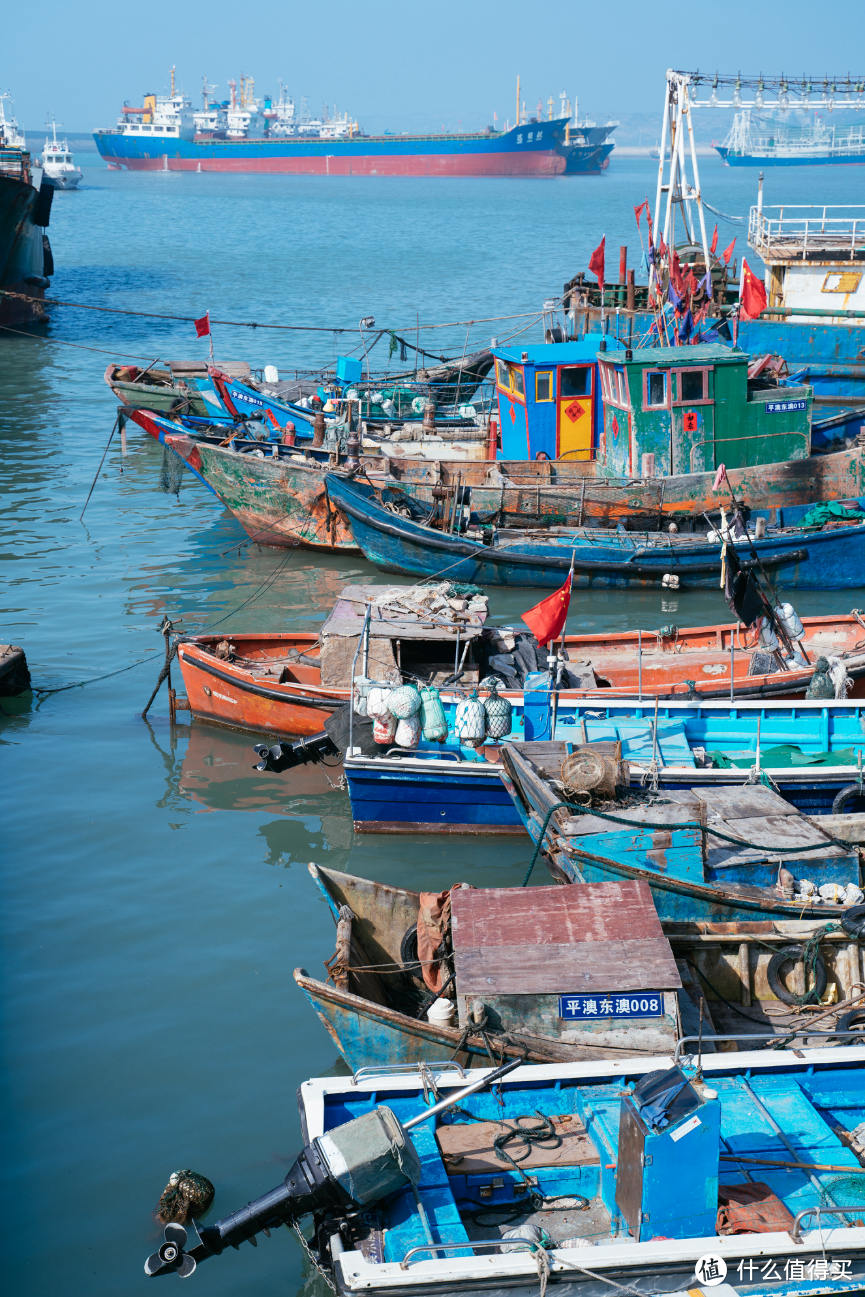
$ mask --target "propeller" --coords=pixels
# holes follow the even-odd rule
[[[164,1240],[158,1250],[147,1258],[144,1265],[145,1274],[151,1277],[164,1274],[176,1273],[182,1278],[190,1277],[195,1270],[197,1263],[193,1256],[183,1251],[188,1239],[187,1229],[175,1223],[168,1223],[164,1229]]]

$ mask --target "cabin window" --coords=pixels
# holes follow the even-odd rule
[[[602,387],[605,400],[617,405],[628,408],[628,388],[627,379],[623,368],[606,365],[600,366],[602,378]]]
[[[851,294],[857,292],[862,278],[862,273],[847,271],[843,272],[833,272],[826,275],[821,289],[822,293],[834,293]]]
[[[561,398],[582,397],[591,395],[591,370],[588,366],[579,368],[566,368],[561,370]]]
[[[667,404],[667,386],[668,376],[666,372],[650,370],[646,372],[645,408],[665,408]]]
[[[552,371],[544,371],[536,374],[536,389],[535,396],[536,402],[548,402],[553,400],[553,375]]]
[[[507,363],[497,358],[496,363],[497,378],[499,386],[506,390],[510,390],[510,382]]]
[[[521,397],[525,396],[524,380],[523,371],[521,368],[510,366],[510,373],[513,389],[516,394]]]
[[[678,372],[678,398],[680,402],[689,403],[706,399],[707,379],[707,372],[703,370],[683,370]]]

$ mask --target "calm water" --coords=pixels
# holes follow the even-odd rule
[[[35,685],[53,689],[146,662],[89,686],[4,705],[0,723],[3,764],[3,930],[7,1221],[14,1223],[3,1272],[9,1293],[98,1297],[144,1291],[143,1260],[157,1237],[150,1213],[172,1169],[191,1166],[215,1180],[217,1214],[230,1211],[281,1180],[300,1143],[294,1092],[303,1079],[339,1067],[329,1038],[292,982],[296,965],[318,975],[333,950],[333,923],[305,870],[310,859],[410,887],[519,884],[528,854],[523,842],[352,838],[348,801],[313,770],[280,777],[252,771],[251,738],[181,723],[172,737],[163,692],[145,724],[138,716],[159,670],[161,616],[183,617],[185,628],[315,628],[348,578],[374,576],[364,562],[247,548],[239,525],[191,478],[176,497],[160,491],[160,448],[132,433],[126,457],[113,445],[82,524],[77,519],[113,422],[114,404],[101,375],[112,356],[179,358],[205,354],[190,325],[57,308],[48,327],[26,337],[0,336],[0,431],[5,487],[6,582],[0,639],[25,645]],[[611,270],[621,242],[638,247],[630,206],[654,191],[654,165],[623,159],[604,178],[554,182],[312,179],[116,173],[88,166],[83,191],[56,195],[50,232],[58,269],[51,291],[58,297],[130,310],[354,329],[363,314],[395,327],[531,311],[581,268],[604,232]],[[193,1281],[204,1294],[281,1294],[315,1289],[293,1235],[284,1232],[210,1262]],[[571,630],[722,619],[727,609],[712,591],[667,599],[647,593],[579,592],[572,605]],[[217,357],[289,366],[323,364],[358,337],[221,329],[216,334]],[[767,201],[862,202],[862,177],[842,169],[772,176]],[[703,162],[704,193],[723,211],[742,215],[754,197],[755,175]],[[493,595],[493,617],[508,623],[536,599],[526,592]],[[854,593],[798,596],[800,613],[847,609]],[[462,350],[462,327],[424,335],[432,349]],[[503,322],[472,327],[468,347],[523,326]]]

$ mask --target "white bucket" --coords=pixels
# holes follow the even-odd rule
[[[427,1011],[427,1017],[431,1024],[443,1026],[452,1026],[455,1013],[455,1003],[447,998],[437,998]]]

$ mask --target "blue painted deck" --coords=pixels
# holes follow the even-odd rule
[[[862,1287],[863,1228],[841,1229],[851,1217],[822,1217],[823,1246],[813,1220],[805,1223],[806,1245],[795,1244],[785,1232],[715,1239],[718,1187],[765,1182],[792,1214],[810,1207],[824,1206],[829,1194],[838,1206],[856,1206],[860,1164],[839,1133],[852,1131],[865,1117],[865,1093],[860,1083],[863,1050],[852,1048],[829,1060],[815,1052],[801,1058],[747,1056],[747,1068],[723,1055],[704,1056],[705,1081],[718,1095],[706,1097],[698,1085],[685,1116],[674,1118],[666,1133],[648,1128],[647,1143],[654,1155],[641,1172],[643,1218],[629,1250],[628,1280],[646,1290],[658,1290],[659,1264],[664,1267],[664,1291],[693,1286],[693,1263],[700,1252],[721,1250],[727,1257],[729,1284],[756,1297],[860,1291]],[[454,1124],[550,1117],[577,1117],[584,1125],[596,1157],[592,1163],[533,1170],[541,1194],[583,1194],[592,1201],[594,1223],[580,1226],[580,1212],[565,1225],[548,1216],[543,1222],[552,1235],[551,1247],[581,1232],[591,1242],[608,1242],[627,1235],[627,1225],[616,1201],[621,1112],[632,1089],[650,1069],[670,1066],[659,1059],[621,1069],[599,1064],[522,1069],[487,1092],[472,1095],[454,1112],[415,1127],[410,1134],[423,1164],[419,1195],[437,1243],[467,1242],[469,1237],[460,1212],[481,1205],[509,1207],[523,1199],[519,1174],[506,1164],[493,1175],[447,1174],[434,1132]],[[424,1111],[421,1085],[386,1076],[354,1087],[342,1080],[310,1082],[324,1117],[310,1133],[330,1130],[385,1104],[404,1122]],[[385,1242],[384,1262],[398,1262],[426,1237],[411,1191],[404,1191],[375,1209]],[[854,1256],[845,1276],[817,1283],[784,1269],[784,1262]],[[395,1270],[402,1292],[413,1293],[453,1276],[452,1261],[465,1253],[442,1251],[432,1273],[428,1261],[422,1277]],[[829,1172],[774,1168],[725,1160],[735,1154],[783,1162],[830,1164],[846,1170]],[[695,1241],[694,1252],[661,1254],[643,1247],[655,1237]],[[489,1290],[491,1278],[475,1270],[449,1289],[472,1295]],[[364,1268],[365,1289],[385,1291],[377,1282],[374,1264]],[[778,1262],[776,1275],[762,1283],[760,1270],[768,1260]],[[575,1255],[583,1265],[600,1260],[598,1252],[581,1251]],[[561,1271],[555,1277],[569,1295],[578,1291]],[[519,1291],[534,1291],[523,1262]],[[683,1066],[684,1078],[694,1080],[694,1067]],[[744,1275],[737,1274],[737,1257],[744,1257]],[[497,1291],[514,1284],[502,1281],[500,1270]],[[772,1121],[784,1132],[788,1144],[775,1132]]]

